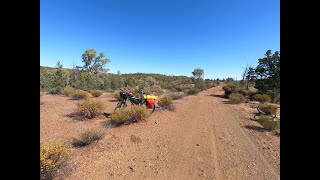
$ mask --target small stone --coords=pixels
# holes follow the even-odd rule
[[[196,145],[199,146],[199,144]]]
[[[130,168],[133,173],[134,171],[133,167],[129,166],[129,168]]]

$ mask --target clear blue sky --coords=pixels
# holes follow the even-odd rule
[[[256,67],[258,59],[264,57],[265,52],[270,48],[273,52],[280,49],[280,0],[274,0],[263,1],[257,0],[245,0],[239,1],[229,0],[126,0],[40,0],[40,65],[53,67],[59,59],[65,67],[72,67],[72,64],[82,65],[81,56],[86,49],[93,48],[100,52],[104,52],[111,61],[107,66],[113,74],[119,70],[123,73],[131,73],[138,72],[180,75],[190,76],[194,68],[204,68],[205,78],[222,78],[231,77],[239,79],[246,64]]]

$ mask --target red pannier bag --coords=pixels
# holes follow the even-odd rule
[[[148,98],[147,101],[147,106],[149,109],[153,109],[154,107],[154,99],[152,98]]]

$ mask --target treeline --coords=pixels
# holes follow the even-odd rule
[[[229,84],[224,88],[227,98],[230,94],[234,94],[238,99],[245,99],[240,96],[242,95],[251,99],[259,99],[263,97],[269,101],[274,102],[280,102],[280,52],[278,51],[272,54],[271,50],[268,50],[263,58],[258,58],[258,65],[255,67],[246,67],[242,75],[242,79],[240,81],[234,82],[233,79],[229,79]],[[255,89],[249,88],[254,87]]]
[[[155,87],[159,87],[173,91],[182,91],[187,88],[191,88],[193,87],[202,90],[209,88],[214,86],[217,82],[209,79],[197,79],[193,77],[179,76],[171,76],[159,74],[148,74],[140,73],[126,74],[98,73],[96,74],[76,69],[67,69],[57,65],[55,68],[45,67],[40,66],[40,89],[45,91],[52,92],[59,88],[63,88],[67,86],[71,87],[75,89],[86,90],[105,90],[103,91],[116,90],[125,87],[135,87],[140,88]],[[59,62],[56,64],[60,64]]]

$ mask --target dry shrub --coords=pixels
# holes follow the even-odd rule
[[[42,99],[42,98],[45,94],[45,92],[40,92],[40,105],[43,104]]]
[[[40,146],[40,179],[52,179],[57,169],[58,169],[65,165],[66,162],[70,159],[71,151],[71,147],[63,143],[44,143],[46,144],[41,143]]]
[[[280,120],[276,118],[273,118],[269,116],[259,116],[258,122],[262,125],[264,129],[271,131],[271,130],[275,130],[280,129]]]
[[[233,93],[229,95],[229,99],[231,103],[235,104],[239,104],[239,103],[247,101],[246,100],[246,99],[242,94],[238,93]]]
[[[85,99],[89,98],[89,93],[85,91],[79,90],[74,90],[72,94],[71,93],[72,99],[78,100],[81,99]]]
[[[118,100],[120,100],[120,91],[114,91],[113,93],[113,97],[117,99]]]
[[[182,98],[186,96],[184,93],[173,92],[175,93],[170,93],[169,96],[174,100],[182,99]]]
[[[263,102],[261,103],[270,102],[271,101],[271,97],[269,95],[265,94],[257,94],[253,96],[253,99],[256,101]]]
[[[59,86],[54,88],[53,88],[49,90],[50,95],[51,94],[55,94],[59,95],[63,94],[63,88]]]
[[[99,90],[92,90],[90,93],[93,95],[91,96],[97,97],[101,96],[103,93],[103,91]]]
[[[200,90],[195,88],[190,88],[189,91],[188,89],[186,93],[189,95],[194,95],[200,92]]]
[[[269,104],[260,104],[259,106],[261,110],[265,113],[267,114],[265,115],[276,115],[277,111],[277,107],[273,105]]]
[[[172,105],[167,106],[166,110],[167,108],[169,111],[173,111],[173,113],[176,109],[176,107],[175,106],[171,104]]]
[[[160,98],[158,102],[158,105],[161,107],[166,108],[170,105],[172,104],[173,99],[169,96],[165,96],[161,98]]]
[[[69,97],[70,96],[71,96],[74,91],[74,89],[72,87],[68,86],[63,89],[63,93],[64,95]]]
[[[88,129],[81,133],[79,139],[74,138],[72,143],[74,147],[81,147],[86,146],[96,141],[98,141],[104,137],[106,133],[104,129],[98,128],[90,128],[92,129]]]
[[[142,141],[140,137],[133,135],[131,135],[130,138],[131,141],[135,143],[141,143]]]
[[[149,110],[144,106],[135,105],[130,108],[122,108],[112,113],[111,117],[111,121],[117,125],[126,124],[127,124],[144,119],[145,118],[150,114]]]
[[[81,101],[76,104],[79,112],[85,116],[87,118],[93,118],[100,114],[104,108],[104,106],[102,102],[96,100],[90,99],[84,99],[86,100]]]

